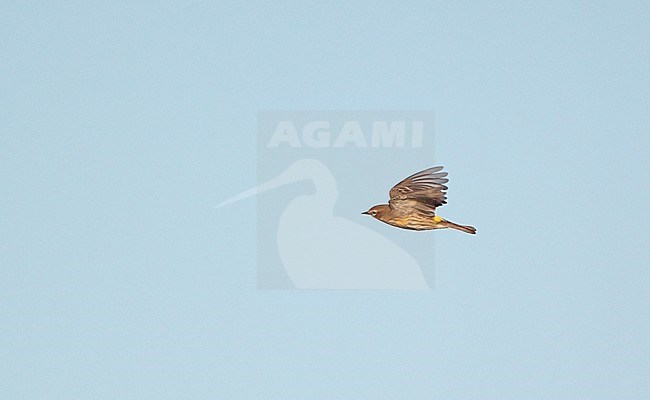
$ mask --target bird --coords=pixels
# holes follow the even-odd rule
[[[435,214],[436,208],[446,204],[446,192],[448,188],[445,184],[449,181],[446,177],[448,173],[442,171],[444,166],[436,166],[418,172],[397,183],[389,192],[390,199],[388,204],[379,204],[362,213],[385,223],[399,228],[418,231],[450,228],[470,234],[476,234],[476,227],[458,224],[447,220]]]

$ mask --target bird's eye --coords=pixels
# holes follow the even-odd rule
[[[376,211],[372,211],[371,214],[372,216],[376,216],[377,212]]]

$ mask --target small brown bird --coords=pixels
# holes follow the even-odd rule
[[[473,234],[477,233],[475,227],[457,224],[435,215],[435,208],[446,204],[446,191],[448,187],[443,185],[449,181],[446,177],[448,172],[441,172],[443,166],[437,166],[415,173],[397,184],[390,190],[390,197],[389,204],[376,205],[361,214],[369,215],[383,222],[399,228],[414,230],[426,230],[450,228]]]

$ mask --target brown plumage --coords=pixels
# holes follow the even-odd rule
[[[446,204],[447,177],[447,172],[441,172],[444,167],[438,166],[421,171],[410,176],[395,185],[390,191],[390,197],[389,204],[382,204],[374,206],[361,214],[367,214],[381,221],[396,227],[413,230],[426,230],[450,228],[473,234],[477,233],[475,227],[457,224],[446,220],[435,214],[435,209]]]

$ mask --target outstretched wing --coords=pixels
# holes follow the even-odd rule
[[[449,189],[444,185],[449,181],[446,177],[448,172],[442,172],[443,166],[437,166],[416,173],[408,177],[394,186],[390,191],[390,197],[389,206],[395,210],[403,210],[414,209],[426,213],[434,213],[436,207],[443,206],[446,202],[446,195],[445,190]]]

